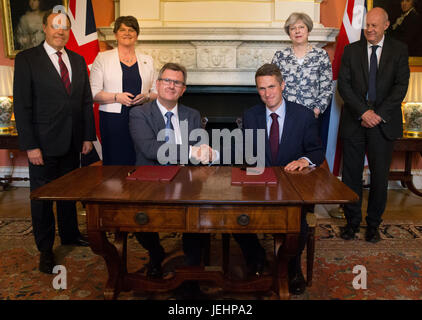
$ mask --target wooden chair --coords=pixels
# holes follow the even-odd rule
[[[311,206],[312,211],[307,212],[306,218],[308,225],[308,235],[306,245],[306,284],[308,287],[312,286],[313,270],[315,250],[315,231],[317,224],[317,220],[315,215],[313,211],[313,206]],[[222,252],[223,250],[222,264],[223,272],[225,273],[228,271],[230,243],[230,234],[222,234]],[[322,168],[329,171],[329,167],[327,162],[324,158],[324,161],[321,165]],[[209,262],[209,249],[205,252],[204,257],[208,257],[207,262]]]

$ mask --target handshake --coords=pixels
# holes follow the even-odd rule
[[[202,163],[203,164],[208,164],[214,162],[217,158],[217,151],[212,149],[211,147],[205,144],[203,144],[198,147],[199,146],[192,146],[191,153],[191,159],[193,159]]]

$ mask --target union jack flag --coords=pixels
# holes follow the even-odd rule
[[[341,158],[341,146],[338,134],[339,122],[343,103],[340,96],[336,94],[337,90],[337,80],[343,52],[346,45],[353,42],[360,40],[364,26],[364,20],[367,9],[366,0],[348,0],[345,8],[342,25],[338,36],[333,63],[332,65],[335,93],[333,96],[331,106],[325,111],[329,113],[329,122],[326,158],[331,171],[338,176],[340,172]]]
[[[88,68],[88,73],[99,51],[99,45],[95,21],[93,9],[91,0],[70,0],[68,6],[68,14],[72,25],[68,42],[66,46],[70,50],[74,51],[84,57]],[[97,137],[97,141],[94,142],[95,149],[100,159],[102,159],[102,152],[100,140],[99,123],[99,105],[94,103],[94,112]]]

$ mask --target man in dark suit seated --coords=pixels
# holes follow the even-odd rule
[[[205,144],[197,146],[199,140],[189,141],[189,136],[193,130],[197,129],[201,130],[201,117],[198,111],[178,103],[178,99],[182,96],[186,88],[186,70],[183,66],[173,63],[167,63],[160,70],[156,84],[158,95],[157,99],[144,105],[132,108],[130,112],[129,123],[130,132],[135,145],[136,159],[136,165],[156,165],[209,163],[218,159],[218,153]],[[150,259],[147,274],[151,277],[162,277],[161,263],[164,258],[164,250],[160,244],[158,233],[149,233],[134,233],[141,245],[149,251]],[[204,241],[209,241],[209,234],[184,233],[183,238],[183,248],[188,266],[200,265],[201,259],[201,253]]]
[[[284,170],[288,171],[301,170],[307,167],[320,165],[324,159],[323,150],[318,131],[318,123],[311,111],[303,106],[283,99],[282,95],[285,85],[279,68],[272,64],[265,64],[257,70],[255,77],[256,87],[263,103],[246,110],[243,116],[243,131],[253,129],[253,145],[254,155],[257,155],[257,130],[265,130],[265,166],[285,166]],[[265,250],[260,244],[256,234],[233,234],[234,237],[239,244],[245,257],[249,276],[257,276],[261,275],[266,264]],[[306,210],[303,210],[301,218],[301,228],[299,240],[299,250],[296,257],[291,259],[288,266],[289,289],[292,294],[302,294],[305,289],[305,281],[301,269],[301,254],[305,246],[308,228],[306,221]]]
[[[359,196],[359,202],[352,204],[343,205],[347,223],[341,233],[341,237],[346,240],[354,239],[356,234],[359,230],[362,217],[362,175],[364,168],[365,153],[367,154],[371,178],[366,220],[367,226],[364,240],[374,243],[380,241],[379,227],[386,204],[389,172],[392,157],[394,140],[402,136],[402,121],[401,104],[407,91],[409,79],[408,53],[406,44],[384,35],[389,25],[388,15],[382,8],[376,7],[367,13],[363,39],[350,44],[345,48],[341,63],[338,79],[339,92],[345,102],[340,122],[340,135],[343,141],[343,160],[342,181]]]
[[[93,102],[84,57],[64,48],[69,38],[70,21],[67,15],[54,13],[50,10],[45,15],[43,21],[43,30],[45,34],[45,41],[38,46],[21,52],[16,56],[14,79],[14,107],[20,148],[27,151],[29,162],[30,187],[31,191],[79,167],[79,154],[89,154],[92,148],[92,142],[96,137],[92,106]],[[33,230],[36,244],[40,254],[39,271],[46,273],[52,273],[55,263],[52,250],[55,236],[55,225],[52,202],[31,200],[31,210]],[[62,244],[71,245],[88,246],[88,241],[79,233],[75,203],[70,201],[57,201],[57,211],[58,229]]]

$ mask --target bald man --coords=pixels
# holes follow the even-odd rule
[[[401,104],[406,94],[409,80],[408,51],[405,44],[383,35],[389,26],[388,14],[381,8],[377,7],[367,12],[364,38],[345,47],[338,78],[339,91],[344,101],[344,106],[341,118],[340,133],[343,143],[343,165],[342,178],[343,182],[359,195],[359,203],[345,205],[344,210],[347,223],[341,233],[341,237],[346,240],[354,239],[359,229],[362,218],[362,175],[364,167],[365,151],[368,158],[370,173],[370,189],[367,210],[365,240],[374,243],[380,240],[379,228],[387,199],[388,178],[393,149],[393,141],[402,136],[402,123]]]

